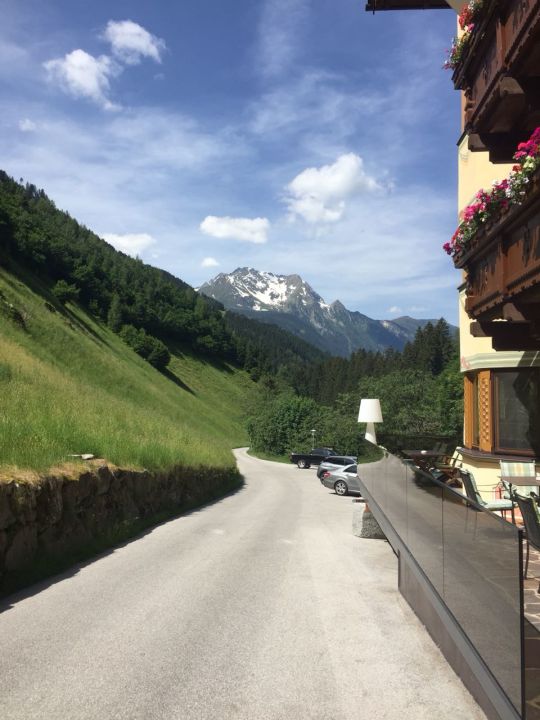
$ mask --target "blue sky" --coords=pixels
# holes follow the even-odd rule
[[[177,2],[50,0],[0,0],[0,167],[13,176],[43,187],[56,204],[119,248],[171,272],[196,287],[216,274],[245,266],[282,274],[299,273],[328,301],[337,300],[374,318],[443,316],[456,323],[459,275],[441,249],[456,225],[456,144],[459,134],[459,97],[442,65],[456,22],[453,11],[365,13],[363,0],[184,0]]]

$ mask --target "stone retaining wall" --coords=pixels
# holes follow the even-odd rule
[[[0,594],[8,592],[29,581],[45,575],[124,539],[146,526],[224,495],[241,484],[241,477],[235,468],[226,469],[177,467],[165,472],[131,471],[97,465],[81,474],[77,479],[60,476],[42,476],[35,482],[14,482],[0,483]]]

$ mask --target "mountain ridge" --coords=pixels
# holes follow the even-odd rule
[[[346,357],[359,348],[376,351],[388,348],[402,350],[406,343],[413,340],[417,329],[424,326],[429,322],[436,323],[436,319],[416,319],[409,316],[404,316],[391,320],[375,320],[360,312],[348,310],[338,298],[329,304],[298,274],[280,275],[247,267],[239,267],[231,273],[221,273],[199,287],[198,291],[220,302],[227,309],[267,323],[275,324],[306,340],[325,352]]]

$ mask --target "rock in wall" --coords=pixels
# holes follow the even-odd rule
[[[10,591],[24,582],[47,573],[47,564],[55,570],[76,560],[124,539],[138,529],[152,524],[152,520],[159,520],[217,498],[240,485],[241,477],[235,468],[176,467],[168,471],[154,473],[110,468],[106,465],[100,465],[82,473],[75,479],[60,475],[40,477],[36,482],[21,482],[15,481],[0,483],[0,593]]]

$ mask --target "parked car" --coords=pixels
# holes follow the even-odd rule
[[[312,465],[318,466],[324,459],[331,455],[336,455],[336,451],[331,448],[321,447],[312,449],[309,453],[291,453],[290,458],[290,462],[295,463],[300,469],[308,468]]]
[[[339,495],[346,495],[352,492],[362,494],[358,480],[356,464],[352,464],[332,471],[325,471],[320,479],[321,484],[326,487],[335,491]]]
[[[317,477],[320,479],[325,471],[330,471],[356,463],[358,457],[354,456],[344,456],[335,455],[331,456],[328,456],[319,466],[317,470]]]

